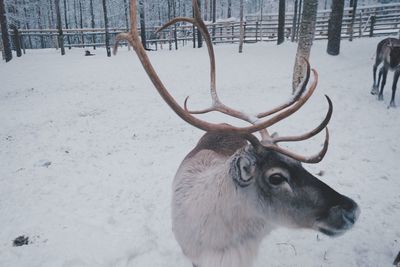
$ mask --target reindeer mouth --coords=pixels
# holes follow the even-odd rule
[[[360,211],[359,207],[354,203],[353,208],[349,210],[343,208],[339,206],[335,206],[330,209],[326,217],[317,219],[315,223],[313,228],[328,236],[338,236],[344,233],[348,230],[351,229],[359,217]]]

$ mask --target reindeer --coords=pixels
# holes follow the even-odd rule
[[[353,226],[361,211],[355,201],[337,192],[318,179],[303,167],[301,163],[319,163],[327,152],[329,141],[329,134],[327,126],[333,111],[332,103],[327,95],[328,110],[323,121],[314,129],[304,134],[293,136],[277,136],[269,134],[268,127],[286,118],[301,108],[315,91],[318,80],[317,72],[312,69],[314,80],[307,90],[307,86],[311,73],[310,66],[307,60],[305,77],[293,97],[287,102],[267,111],[252,115],[224,105],[219,99],[216,88],[215,59],[211,38],[201,17],[197,1],[193,0],[194,18],[175,18],[160,28],[161,30],[177,22],[185,21],[196,25],[203,36],[207,46],[210,59],[210,87],[212,102],[211,108],[195,111],[188,108],[187,97],[182,108],[170,94],[155,71],[140,41],[136,23],[136,0],[131,0],[131,32],[117,35],[115,49],[121,40],[126,40],[131,44],[153,84],[162,97],[175,113],[189,124],[206,132],[197,145],[183,160],[173,180],[172,215],[173,232],[183,252],[191,261],[194,267],[250,267],[255,258],[262,239],[277,227],[306,228],[313,229],[329,236],[336,236],[342,234]],[[300,141],[313,137],[325,129],[325,143],[317,155],[304,156],[281,147],[277,143]],[[248,122],[250,126],[238,127],[227,124],[216,124],[199,119],[193,114],[202,114],[217,111]],[[259,131],[261,140],[253,134]]]
[[[392,87],[392,95],[389,107],[395,107],[395,95],[397,87],[397,83],[400,75],[400,39],[392,38],[387,38],[378,43],[377,47],[375,63],[373,67],[373,87],[371,93],[373,95],[378,94],[378,95],[378,100],[383,100],[383,90],[386,83],[386,79],[388,70],[394,71],[394,75]],[[380,69],[379,74],[378,81],[376,84],[376,72],[377,68],[383,61],[383,65]],[[380,83],[382,77],[382,82],[379,94],[378,93],[378,90]]]

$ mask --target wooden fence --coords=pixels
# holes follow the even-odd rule
[[[345,8],[343,17],[342,34],[342,38],[379,36],[388,35],[399,34],[400,28],[400,3],[358,7],[353,21],[352,8]],[[250,43],[264,41],[275,41],[277,38],[278,18],[278,14],[268,14],[260,15],[246,15],[244,26],[245,32],[244,41]],[[184,45],[193,40],[193,25],[181,24],[176,27],[176,39],[174,37],[175,26],[165,30],[158,34],[155,34],[156,27],[146,28],[146,34],[149,48],[154,49],[158,49],[164,46],[172,47],[174,41],[177,41],[179,45]],[[85,28],[83,29],[63,29],[64,35],[64,43],[65,47],[96,47],[105,45],[105,32],[104,28]],[[19,38],[23,49],[28,48],[35,48],[58,47],[57,38],[58,33],[56,29],[19,29]],[[234,43],[239,42],[240,22],[232,20],[230,21],[222,21],[215,23],[206,22],[208,28],[214,43]],[[331,10],[322,10],[317,13],[316,32],[315,39],[327,39],[329,18]],[[285,21],[285,34],[287,38],[292,37],[296,38],[298,33],[297,27],[297,23],[293,24],[293,13],[287,11]],[[110,28],[109,33],[112,44],[116,34],[127,31],[125,28]],[[15,33],[9,32],[12,36]],[[295,29],[292,29],[293,25],[295,25]],[[196,38],[197,31],[194,32]],[[35,39],[34,43],[31,39]]]

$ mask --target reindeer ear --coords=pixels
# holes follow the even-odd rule
[[[231,170],[233,169],[232,177],[236,183],[237,184],[241,187],[245,187],[251,184],[254,180],[257,171],[256,158],[252,155],[248,153],[242,153],[233,159],[233,166],[231,166]]]

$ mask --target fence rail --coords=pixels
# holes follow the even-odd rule
[[[342,38],[377,36],[390,35],[399,33],[400,29],[400,3],[359,7],[354,15],[354,21],[351,8],[345,8],[343,16],[342,31]],[[246,16],[244,26],[245,31],[244,41],[250,43],[264,41],[275,41],[277,38],[278,18],[278,14],[257,14]],[[164,30],[158,34],[154,34],[157,27],[150,27],[146,28],[146,34],[149,47],[153,49],[163,48],[163,45],[168,45],[172,48],[172,44],[175,40],[180,44],[184,45],[195,38],[198,32],[193,30],[192,25],[185,24],[181,24],[176,27],[176,39],[174,39],[175,27]],[[105,32],[104,28],[85,28],[81,29],[63,29],[64,37],[64,45],[67,47],[89,47],[104,46],[105,41]],[[19,38],[22,48],[39,48],[58,47],[57,39],[58,33],[57,29],[19,29]],[[238,21],[231,20],[229,21],[221,21],[214,23],[206,22],[209,31],[212,37],[214,43],[234,43],[239,42],[240,24]],[[331,10],[318,11],[317,16],[315,36],[316,39],[327,39],[328,35],[328,27]],[[285,19],[285,32],[286,38],[292,37],[297,40],[298,30],[298,26],[293,22],[294,12],[287,12]],[[116,34],[127,31],[125,28],[109,28],[109,35],[112,42]],[[9,33],[13,35],[14,31]],[[295,29],[292,28],[294,24]]]

